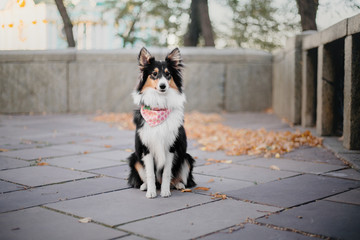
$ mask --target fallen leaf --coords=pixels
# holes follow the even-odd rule
[[[203,187],[197,187],[193,190],[200,190],[207,191],[211,188]]]
[[[88,154],[90,152],[88,151],[84,151],[83,154]]]
[[[208,183],[214,182],[214,179],[213,178],[209,180]]]
[[[39,166],[43,166],[50,165],[46,162],[38,162],[37,165]]]
[[[272,170],[278,170],[279,172],[280,168],[279,167],[275,165],[271,165],[269,168]]]
[[[0,149],[0,152],[8,152],[10,150],[6,149]]]
[[[192,189],[182,189],[181,192],[192,192]]]
[[[105,148],[112,148],[112,145],[104,145]]]
[[[275,158],[280,158],[280,154],[278,153],[276,153],[275,156]]]
[[[79,218],[78,222],[83,223],[88,223],[92,221],[93,220],[89,217],[84,218],[80,219]]]
[[[226,194],[222,194],[218,192],[214,194],[211,194],[212,198],[212,199],[219,198],[223,199],[223,200],[227,199],[227,195]]]
[[[125,149],[126,152],[133,152],[133,150],[131,149]]]

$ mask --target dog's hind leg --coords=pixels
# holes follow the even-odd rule
[[[137,156],[135,153],[132,153],[128,159],[130,169],[130,173],[128,177],[128,184],[133,187],[138,188],[145,182],[146,178],[145,179],[142,175],[144,174],[141,172],[145,172],[143,165],[142,165]],[[143,170],[143,171],[141,170],[142,168]]]

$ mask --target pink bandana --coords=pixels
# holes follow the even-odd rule
[[[141,108],[141,114],[147,123],[152,127],[159,125],[166,120],[169,115],[171,111],[172,110],[167,109],[163,109],[155,108],[151,109],[150,107],[142,105]]]

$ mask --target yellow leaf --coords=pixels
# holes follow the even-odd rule
[[[0,149],[0,152],[8,152],[10,150],[6,149]]]
[[[280,158],[280,154],[278,153],[276,153],[275,156],[275,158]]]

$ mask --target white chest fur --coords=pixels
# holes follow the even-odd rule
[[[183,119],[184,115],[182,109],[175,109],[170,113],[168,118],[161,124],[152,128],[148,123],[145,122],[143,127],[139,131],[139,135],[144,145],[148,147],[150,154],[154,157],[156,166],[161,169],[164,165],[170,148],[174,143],[178,135],[178,131],[179,127],[183,124]]]

